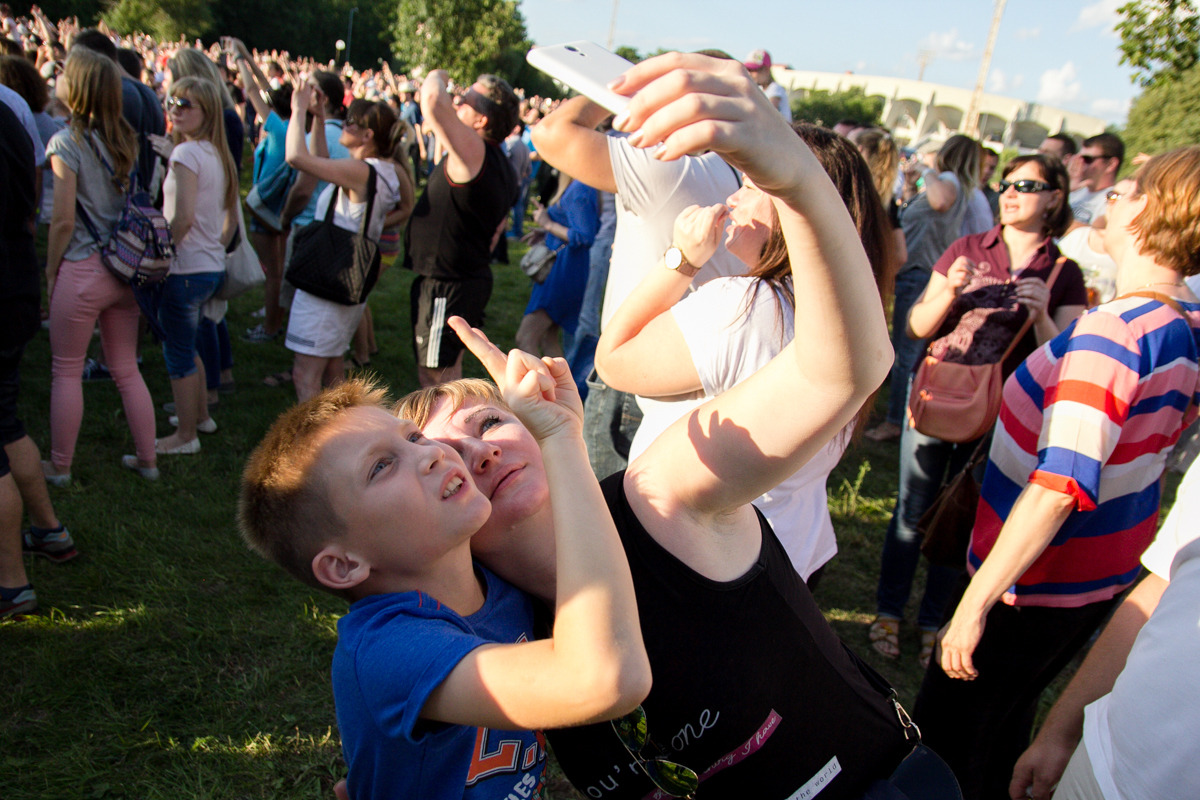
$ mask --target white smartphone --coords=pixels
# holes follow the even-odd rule
[[[590,41],[582,40],[568,43],[532,48],[527,55],[527,63],[585,96],[615,114],[622,112],[630,99],[613,91],[606,85],[633,66],[631,62]]]

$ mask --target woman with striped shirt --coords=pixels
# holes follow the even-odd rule
[[[1152,159],[1136,177],[1119,182],[1109,193],[1105,247],[1118,265],[1118,298],[1087,313],[1028,358],[1007,381],[968,554],[969,581],[961,589],[952,618],[940,634],[941,653],[926,672],[914,713],[928,743],[954,767],[967,797],[1006,797],[1014,762],[1028,743],[1035,707],[1042,690],[1076,654],[1139,572],[1139,556],[1154,537],[1160,500],[1160,478],[1168,455],[1185,427],[1197,417],[1200,344],[1200,301],[1185,285],[1182,278],[1200,272],[1200,147],[1194,145]]]

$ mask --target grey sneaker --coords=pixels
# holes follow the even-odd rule
[[[260,324],[252,328],[246,330],[242,337],[242,340],[253,343],[263,343],[270,342],[278,338],[283,332],[282,328],[274,334],[271,334],[266,331],[264,324]]]
[[[111,380],[111,374],[106,366],[92,358],[88,358],[85,363],[84,369],[81,376],[82,381],[87,382]]]
[[[63,525],[56,531],[45,531],[33,527],[23,532],[23,551],[48,558],[52,563],[63,563],[76,557],[78,553],[70,533]]]
[[[37,600],[36,595],[31,585],[29,584],[11,590],[0,586],[0,620],[31,613],[37,609]]]

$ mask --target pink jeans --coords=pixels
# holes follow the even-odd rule
[[[155,421],[152,399],[138,368],[136,357],[139,311],[131,289],[116,278],[102,265],[96,253],[81,261],[62,261],[50,303],[50,337],[52,357],[51,414],[51,462],[60,469],[69,469],[73,459],[84,408],[81,377],[91,336],[98,318],[102,344],[108,368],[120,394],[138,458],[147,463],[155,462]]]

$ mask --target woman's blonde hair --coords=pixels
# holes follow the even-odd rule
[[[981,154],[982,148],[977,140],[962,134],[956,134],[948,139],[938,151],[936,160],[938,172],[951,171],[958,177],[961,187],[961,191],[969,193],[980,185],[981,165],[982,158]]]
[[[222,107],[226,109],[236,109],[235,104],[217,65],[202,52],[192,47],[183,47],[167,60],[167,68],[170,70],[173,82],[186,77],[204,78],[210,80],[220,88]]]
[[[87,141],[93,133],[101,142],[112,160],[113,183],[119,192],[127,192],[138,151],[136,133],[122,115],[122,89],[119,68],[114,61],[91,50],[81,47],[71,50],[65,64],[62,79],[67,82],[66,102],[72,113],[70,123],[72,134],[80,144],[90,147]]]
[[[171,97],[180,97],[189,100],[197,106],[203,115],[203,121],[191,138],[197,141],[206,141],[212,144],[222,164],[226,180],[223,208],[232,209],[238,202],[239,186],[236,167],[230,153],[226,135],[219,87],[211,80],[189,76],[174,82],[170,91]],[[177,132],[174,137],[177,144],[183,139]]]
[[[850,138],[856,145],[863,156],[870,170],[873,182],[885,209],[889,209],[893,201],[899,162],[899,151],[890,133],[882,128],[865,128],[854,132]]]

